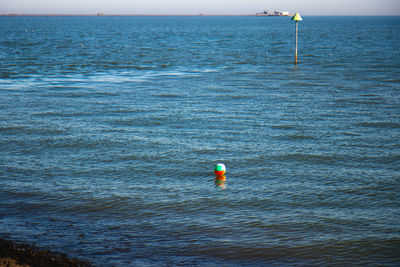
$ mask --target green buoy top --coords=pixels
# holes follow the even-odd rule
[[[291,20],[298,21],[302,21],[303,20],[299,13],[297,11],[292,18]]]

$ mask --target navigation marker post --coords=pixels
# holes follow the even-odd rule
[[[291,20],[294,20],[296,23],[296,29],[295,46],[295,65],[297,65],[297,51],[298,35],[298,21],[302,21],[303,20],[298,12],[296,12],[292,18]]]

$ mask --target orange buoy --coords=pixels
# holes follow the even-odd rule
[[[224,175],[226,172],[226,168],[224,164],[220,163],[219,162],[216,166],[215,164],[214,171],[216,175]]]

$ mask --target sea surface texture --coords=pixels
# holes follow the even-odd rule
[[[295,23],[288,17],[3,17],[0,24],[0,237],[31,244],[90,261],[96,266],[319,266],[323,265],[398,266],[400,258],[400,17],[305,17],[299,24],[298,65],[294,65]],[[221,162],[227,166],[226,181],[215,181],[214,165]]]

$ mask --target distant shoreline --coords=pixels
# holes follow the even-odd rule
[[[46,14],[0,14],[0,16],[55,16],[55,17],[59,16],[63,16],[68,17],[68,16],[75,17],[98,17],[96,16],[105,17],[114,17],[118,16],[123,17],[192,17],[211,16],[215,17],[216,16],[249,16],[255,16],[257,15],[247,14],[240,15],[238,14],[185,14],[99,14]]]
[[[105,14],[101,13],[97,14],[51,14],[53,13],[45,14],[47,13],[41,14],[19,13],[0,13],[0,17],[27,17],[31,16],[36,17],[287,17],[292,16],[292,14],[288,15],[267,15],[245,14]],[[399,17],[400,15],[312,15],[302,14],[302,16],[315,17],[321,17],[319,16],[328,17],[364,17],[368,16],[373,17]]]

